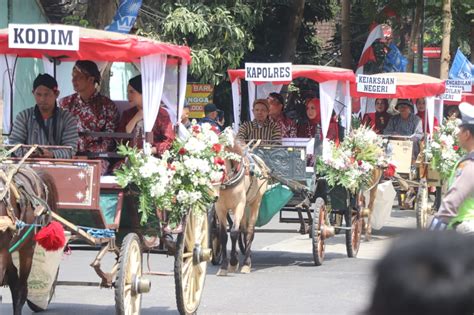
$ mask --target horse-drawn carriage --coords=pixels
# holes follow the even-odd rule
[[[312,241],[312,250],[315,265],[319,265],[323,262],[325,248],[324,241],[335,234],[335,230],[345,230],[347,255],[355,258],[359,248],[362,225],[362,220],[355,196],[358,192],[334,198],[334,205],[329,213],[326,208],[322,209],[322,200],[329,202],[327,186],[323,187],[323,183],[315,180],[313,167],[307,167],[307,155],[321,154],[328,143],[319,140],[319,134],[312,138],[301,139],[283,138],[281,145],[264,141],[250,145],[252,152],[263,160],[270,170],[267,178],[271,184],[283,184],[284,188],[270,184],[267,199],[272,199],[273,207],[270,213],[263,214],[267,219],[257,221],[244,216],[244,227],[267,223],[276,212],[280,212],[280,222],[300,224],[299,234],[309,234]],[[352,70],[330,67],[306,65],[292,65],[292,79],[301,78],[307,78],[319,83],[319,93],[321,100],[321,132],[324,140],[327,134],[333,110],[338,114],[347,131],[350,131],[351,117],[351,110],[350,83],[355,81],[355,76]],[[291,83],[291,79],[287,81],[274,81],[270,80],[248,81],[249,104],[253,104],[253,99],[266,98],[269,92],[278,92],[283,85]],[[233,90],[235,123],[234,131],[238,131],[241,109],[241,80],[246,78],[246,70],[228,70]],[[221,255],[225,249],[219,241],[219,231],[222,225],[216,216],[210,216],[211,231],[210,236],[212,249],[215,254],[212,259],[213,264],[219,264]],[[239,245],[242,252],[248,252],[248,238],[254,238],[244,229],[240,233]],[[345,200],[342,202],[335,202],[340,198]],[[344,218],[344,223],[336,218]],[[337,224],[335,229],[330,223]],[[232,220],[228,219],[230,224],[232,229]],[[288,188],[292,193],[288,195]],[[348,193],[344,189],[342,193]],[[261,212],[259,218],[263,217]],[[260,211],[265,207],[261,206]]]
[[[54,179],[58,194],[56,202],[51,203],[36,214],[39,218],[45,214],[51,220],[60,222],[70,234],[71,240],[80,240],[99,250],[91,265],[101,279],[100,287],[115,288],[116,314],[140,314],[142,294],[150,291],[150,281],[146,279],[142,266],[142,253],[146,251],[173,254],[175,258],[174,271],[177,308],[181,314],[194,314],[198,308],[203,290],[207,262],[212,258],[208,243],[207,215],[184,208],[183,227],[176,240],[164,244],[163,222],[158,215],[152,227],[147,229],[138,223],[137,192],[133,187],[122,188],[113,177],[101,177],[101,160],[87,159],[60,160],[56,159],[15,159],[5,158],[0,165],[15,183],[16,170],[24,168],[44,172]],[[189,48],[160,42],[137,36],[73,27],[69,27],[61,34],[65,37],[55,43],[63,45],[56,49],[54,39],[45,49],[40,45],[13,46],[12,34],[29,33],[28,42],[35,39],[34,34],[56,36],[64,26],[58,25],[11,25],[10,29],[0,30],[0,53],[7,62],[8,76],[12,85],[17,58],[41,58],[54,62],[54,73],[59,62],[82,60],[131,62],[139,65],[142,75],[144,103],[144,132],[150,132],[157,116],[163,88],[176,98],[171,109],[179,116],[183,106],[188,64],[191,58]],[[29,211],[26,207],[8,220],[8,228],[2,226],[3,236],[15,234],[21,241],[17,249],[20,254],[20,282],[9,276],[8,283],[12,291],[15,314],[20,314],[24,303],[29,267],[24,262],[32,258],[27,256],[33,246],[32,233],[25,233],[39,227],[37,220],[23,215]],[[35,311],[46,310],[56,286],[59,260],[55,262],[49,261],[47,254],[45,264],[54,265],[52,274],[47,275],[42,286],[47,292],[40,302],[29,298],[28,304]],[[102,257],[110,253],[115,256],[115,262],[110,271],[104,271],[101,266]],[[100,153],[100,158],[117,157],[112,153]],[[94,134],[100,137],[114,137],[114,134]],[[32,153],[38,146],[33,146],[24,157]],[[2,281],[5,270],[5,265],[0,268]],[[75,43],[74,47],[64,47],[69,43]],[[3,264],[9,260],[0,260]],[[11,33],[13,27],[18,29]],[[19,148],[15,146],[11,152]],[[6,179],[2,177],[3,185]]]
[[[442,123],[443,106],[442,101],[435,105],[435,97],[445,93],[445,84],[443,80],[425,75],[413,73],[384,73],[365,76],[370,79],[377,80],[383,80],[393,82],[393,91],[381,93],[366,92],[353,86],[352,94],[359,97],[371,98],[402,99],[414,99],[425,98],[426,108],[424,120],[424,138],[420,141],[413,140],[413,135],[405,136],[392,135],[384,136],[387,140],[387,146],[392,162],[396,167],[396,175],[393,179],[398,195],[398,202],[400,207],[404,207],[408,198],[413,200],[416,216],[416,224],[418,228],[426,228],[430,209],[428,200],[429,186],[438,187],[442,185],[438,172],[432,168],[424,150],[429,145],[433,132],[434,126],[435,116]],[[414,156],[414,147],[418,147],[419,155]]]

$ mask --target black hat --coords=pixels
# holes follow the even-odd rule
[[[398,107],[401,105],[405,105],[410,107],[413,112],[414,108],[414,107],[412,102],[408,99],[398,99],[395,108],[396,109],[398,110]]]
[[[58,86],[58,84],[55,78],[48,74],[39,74],[36,78],[33,83],[33,92],[39,86],[44,86],[48,88],[53,90],[57,90]]]
[[[285,106],[285,102],[283,96],[281,94],[274,92],[273,92],[269,94],[269,98],[270,97],[277,99],[279,102],[283,107]]]
[[[141,94],[142,94],[142,76],[140,75],[134,77],[129,80],[129,85],[133,87],[133,89],[134,89]]]
[[[204,110],[205,114],[206,114],[217,111],[217,108],[215,104],[210,103],[206,105],[205,104]]]
[[[99,70],[97,64],[92,61],[88,60],[78,60],[80,61],[76,61],[75,66],[76,69],[82,73],[86,74],[86,75],[94,77],[95,81],[95,82],[99,84],[101,80],[101,75]]]

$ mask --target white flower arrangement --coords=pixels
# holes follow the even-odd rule
[[[361,126],[350,133],[338,147],[333,142],[329,142],[330,146],[330,154],[325,158],[319,158],[316,165],[316,173],[320,176],[324,176],[330,186],[340,185],[354,193],[363,187],[368,185],[372,177],[372,170],[376,167],[385,167],[388,163],[383,148],[383,140],[373,131],[365,126]]]
[[[141,215],[141,224],[145,225],[158,208],[169,212],[169,222],[171,226],[178,224],[183,216],[191,209],[205,211],[214,200],[215,195],[214,188],[224,177],[225,167],[225,159],[235,159],[236,156],[225,151],[224,147],[233,145],[233,133],[229,128],[222,132],[209,124],[198,125],[193,122],[188,136],[184,139],[176,139],[171,149],[165,152],[161,158],[154,157],[149,150],[140,151],[123,145],[119,147],[119,153],[128,158],[128,163],[124,163],[121,168],[115,172],[118,182],[122,187],[133,186],[139,191],[139,211]]]
[[[447,179],[456,163],[461,157],[463,153],[462,149],[459,146],[457,139],[457,135],[461,121],[457,119],[458,120],[445,120],[443,125],[436,128],[432,138],[428,143],[424,152],[431,163],[432,168],[440,173],[441,179]]]

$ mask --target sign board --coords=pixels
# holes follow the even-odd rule
[[[472,90],[472,84],[471,80],[452,79],[451,79],[444,81],[446,82],[446,86],[462,88],[463,91],[466,92],[471,92]]]
[[[378,94],[396,94],[396,78],[387,76],[378,76],[376,77],[368,75],[357,75],[357,90],[358,92]]]
[[[248,81],[271,82],[287,82],[292,81],[292,63],[245,63],[245,80]]]
[[[64,50],[75,51],[79,50],[79,28],[75,26],[64,25],[26,24],[9,24],[8,29],[8,44],[9,48],[31,49],[32,48],[38,49],[40,48],[54,50]]]
[[[207,104],[212,102],[214,86],[210,84],[188,83],[186,90],[186,104],[190,107],[190,111],[189,118],[204,118],[204,106]]]
[[[446,90],[444,94],[442,94],[440,98],[444,100],[459,102],[461,101],[462,97],[462,91],[463,91],[462,87],[452,86],[446,85]]]

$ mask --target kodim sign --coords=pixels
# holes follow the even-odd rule
[[[68,50],[75,51],[79,50],[79,28],[74,26],[60,25],[48,25],[40,24],[36,25],[16,24],[9,24],[8,29],[8,42],[9,48],[31,49],[33,48],[38,49],[38,48],[54,50]]]

